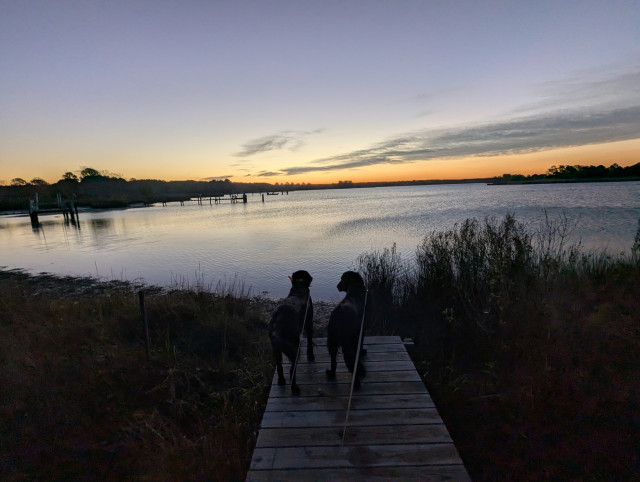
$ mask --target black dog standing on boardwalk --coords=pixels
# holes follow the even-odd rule
[[[361,276],[353,271],[348,271],[343,274],[337,287],[339,291],[347,292],[344,299],[338,304],[331,314],[327,329],[327,344],[331,360],[331,368],[325,371],[328,379],[335,379],[336,368],[337,364],[336,358],[338,349],[342,348],[344,360],[350,372],[353,373],[358,349],[362,342],[360,335],[365,307],[365,302],[367,289]],[[366,372],[364,367],[359,360],[354,386],[359,387],[360,383],[359,379],[365,376]],[[360,353],[364,355],[364,350]]]
[[[307,359],[311,361],[315,359],[313,351],[313,307],[309,288],[313,278],[307,271],[302,270],[294,272],[290,278],[292,286],[288,295],[283,304],[276,309],[269,324],[269,334],[276,363],[279,385],[285,385],[286,381],[283,374],[282,357],[283,352],[291,362],[290,376],[292,393],[299,394],[299,388],[295,380],[295,370],[300,342],[300,335],[303,330],[307,339]]]

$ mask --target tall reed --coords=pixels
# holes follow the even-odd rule
[[[403,287],[402,280],[405,275],[400,253],[398,253],[394,242],[391,248],[385,248],[381,251],[363,253],[357,258],[358,269],[362,274],[369,291],[368,298],[369,302],[367,307],[369,320],[367,328],[378,333],[386,333],[392,326],[391,316],[393,312],[394,304],[398,298],[402,296],[401,291]]]

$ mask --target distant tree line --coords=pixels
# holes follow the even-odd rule
[[[504,183],[535,182],[568,181],[606,180],[628,178],[640,178],[640,163],[627,167],[622,167],[615,163],[607,167],[600,165],[596,166],[566,165],[553,166],[547,170],[545,174],[535,174],[527,176],[520,174],[504,174],[500,177],[496,177],[492,181],[497,184]]]
[[[50,184],[40,178],[35,178],[30,181],[19,178],[12,179],[9,186],[0,186],[0,210],[25,210],[37,192],[40,205],[55,203],[59,193],[66,200],[73,200],[77,206],[97,208],[113,208],[124,207],[134,204],[148,204],[162,202],[184,201],[198,196],[209,197],[233,194],[256,193],[270,191],[290,191],[308,188],[311,185],[287,183],[277,184],[261,183],[244,183],[232,182],[228,179],[201,181],[174,181],[125,179],[120,175],[88,167],[81,170],[78,175],[72,172],[65,172],[57,182]]]
[[[209,197],[234,194],[321,189],[374,187],[481,182],[490,182],[496,184],[540,182],[558,182],[604,180],[640,179],[640,162],[632,166],[624,167],[614,164],[608,167],[602,165],[596,166],[565,165],[553,166],[545,173],[526,176],[519,174],[504,174],[500,177],[490,178],[458,180],[421,180],[390,182],[354,182],[350,180],[342,180],[337,183],[325,184],[295,183],[250,183],[232,182],[228,179],[200,181],[175,181],[124,179],[121,175],[86,167],[77,173],[65,172],[57,182],[50,184],[41,178],[37,177],[27,181],[21,178],[15,178],[10,181],[10,185],[0,185],[0,211],[27,209],[30,200],[37,194],[41,205],[55,203],[59,193],[64,200],[73,200],[77,206],[97,208],[115,208],[138,204],[184,201],[198,196]]]

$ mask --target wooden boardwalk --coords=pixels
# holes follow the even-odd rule
[[[302,349],[296,376],[301,390],[300,396],[291,396],[290,385],[278,386],[275,374],[247,479],[251,481],[276,480],[448,480],[462,481],[470,480],[450,436],[399,337],[365,337],[365,343],[368,353],[363,359],[367,372],[359,391],[354,391],[344,443],[341,437],[347,409],[351,378],[339,353],[336,381],[326,381],[325,370],[330,365],[325,339],[316,339],[316,362],[306,362],[306,349]]]

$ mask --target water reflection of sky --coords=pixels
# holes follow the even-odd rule
[[[193,283],[198,282],[213,286],[221,279],[228,285],[238,281],[256,293],[267,291],[270,296],[284,296],[288,289],[287,275],[298,269],[308,269],[314,277],[313,294],[318,299],[339,299],[335,285],[342,271],[355,267],[356,257],[366,251],[380,250],[395,243],[403,258],[409,260],[425,235],[450,228],[468,218],[502,217],[509,211],[534,229],[544,221],[546,211],[552,220],[564,214],[574,227],[573,240],[581,239],[586,249],[606,247],[612,251],[628,250],[632,244],[640,214],[640,183],[599,183],[595,184],[533,185],[514,186],[452,185],[298,192],[279,196],[249,196],[247,204],[173,205],[135,209],[80,213],[80,225],[66,224],[61,216],[42,216],[40,229],[33,229],[28,217],[0,217],[1,265],[31,270],[122,279],[141,279],[150,284]]]

